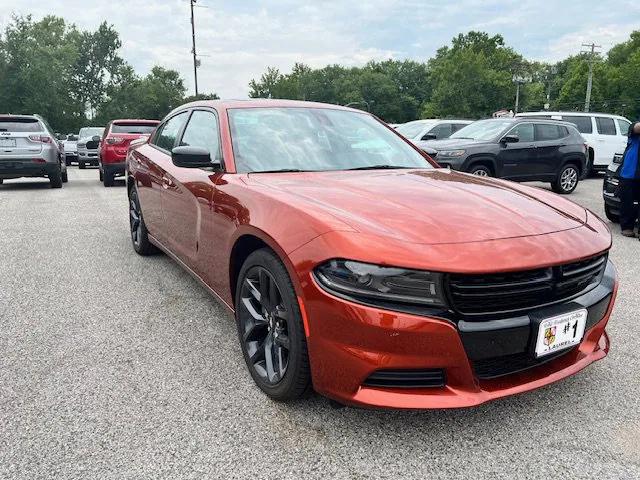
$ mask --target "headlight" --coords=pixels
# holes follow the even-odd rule
[[[344,260],[331,260],[321,265],[315,269],[315,277],[328,291],[348,296],[358,300],[375,300],[402,304],[430,306],[444,306],[442,287],[442,275],[433,272],[381,266],[354,261]]]
[[[438,156],[441,157],[458,157],[462,156],[465,152],[465,150],[442,150],[438,151]]]

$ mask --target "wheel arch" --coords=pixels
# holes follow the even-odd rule
[[[481,154],[472,156],[465,162],[465,166],[464,171],[470,171],[471,168],[476,165],[482,165],[486,166],[491,169],[494,176],[498,176],[497,160],[493,157],[488,155]]]

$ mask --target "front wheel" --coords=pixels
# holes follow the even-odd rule
[[[473,175],[484,177],[491,177],[492,173],[490,168],[484,165],[474,165],[470,168],[469,172]]]
[[[112,187],[114,184],[114,178],[113,173],[109,173],[107,170],[103,170],[101,175],[104,187]]]
[[[560,194],[569,194],[574,191],[578,184],[580,174],[577,167],[572,164],[564,166],[560,171],[555,181],[551,183],[553,191]]]
[[[305,395],[311,388],[310,370],[305,333],[296,294],[286,269],[278,257],[269,249],[261,249],[252,253],[246,260],[241,269],[236,289],[236,319],[241,349],[252,378],[261,390],[274,400],[285,401],[297,399]]]

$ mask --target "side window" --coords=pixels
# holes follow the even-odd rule
[[[616,119],[617,122],[620,130],[620,134],[626,136],[627,136],[629,128],[631,124],[632,123],[628,121],[623,119]]]
[[[562,137],[563,135],[559,126],[552,124],[535,124],[535,133],[536,141],[549,141],[556,140]]]
[[[180,143],[181,146],[191,146],[204,147],[210,152],[211,158],[214,162],[221,163],[221,155],[218,128],[218,123],[216,115],[210,111],[196,110],[193,113],[186,127]]]
[[[582,133],[591,134],[593,131],[592,121],[590,116],[563,116],[563,120],[567,122],[572,123],[576,126],[579,132]]]
[[[614,121],[612,118],[600,117],[595,117],[598,133],[605,135],[616,135],[616,131]]]
[[[507,135],[514,135],[518,136],[520,142],[534,142],[534,127],[532,123],[524,123],[519,125],[518,125],[511,130]]]
[[[188,112],[183,112],[176,115],[160,126],[152,142],[151,143],[167,151],[171,151],[175,145],[177,137],[187,117]]]
[[[451,125],[450,123],[444,123],[436,126],[431,129],[428,133],[436,136],[436,139],[448,138],[452,134]]]
[[[463,128],[468,125],[466,124],[452,124],[452,133],[454,133]]]

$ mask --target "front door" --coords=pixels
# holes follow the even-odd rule
[[[518,141],[511,143],[500,142],[499,163],[501,166],[501,172],[500,177],[514,179],[524,179],[533,174],[536,167],[536,151],[534,139],[534,127],[533,123],[520,123],[504,135],[514,136],[518,136]]]

